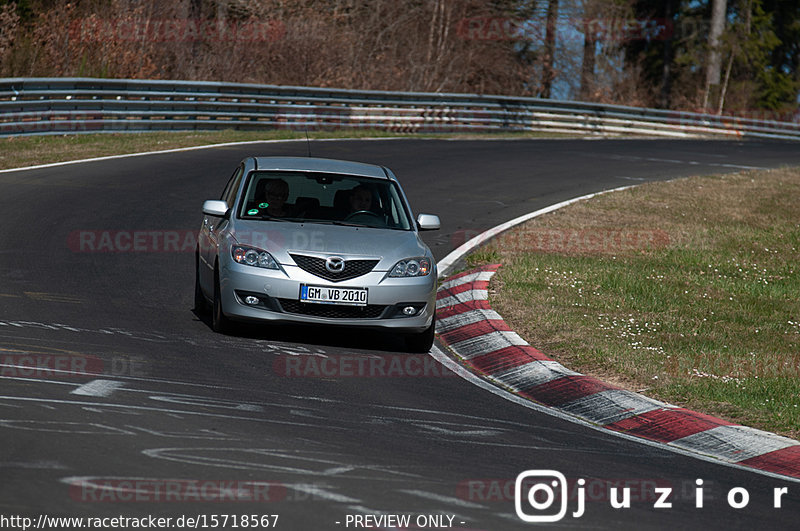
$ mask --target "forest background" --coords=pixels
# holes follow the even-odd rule
[[[797,121],[800,51],[800,2],[793,0],[337,0],[72,0],[0,0],[0,77],[82,77],[195,80],[385,90],[516,95],[718,113]]]

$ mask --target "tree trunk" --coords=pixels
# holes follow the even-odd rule
[[[660,89],[659,106],[666,109],[670,108],[671,100],[671,68],[673,57],[673,49],[674,29],[669,27],[665,30],[669,33],[663,45],[662,62],[662,81]],[[673,20],[673,0],[666,0],[664,8],[665,20],[665,24],[672,24]]]
[[[558,10],[558,0],[549,0],[548,7],[546,25],[545,52],[543,60],[542,87],[541,97],[546,98],[551,98],[551,93],[552,83],[555,77],[554,66],[554,59],[556,44],[556,38]]]
[[[725,99],[730,79],[731,72],[734,60],[735,52],[737,52],[737,48],[735,45],[733,50],[731,50],[729,59],[723,84],[721,88],[718,106],[717,107],[717,114],[721,115],[724,108]],[[749,38],[751,33],[752,19],[752,0],[745,0],[744,4],[745,14],[745,35]]]
[[[713,0],[712,9],[711,25],[709,35],[709,50],[708,59],[706,67],[706,86],[703,105],[704,111],[707,110],[711,96],[712,88],[716,92],[719,87],[721,74],[721,62],[720,39],[724,30],[727,5],[727,0]]]
[[[594,89],[594,72],[596,60],[596,48],[595,19],[597,11],[596,6],[592,1],[584,2],[583,19],[584,39],[580,83],[580,99],[585,101],[589,100]]]

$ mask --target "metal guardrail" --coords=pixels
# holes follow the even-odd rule
[[[237,129],[310,129],[357,128],[412,132],[544,131],[604,135],[632,134],[671,137],[694,137],[701,136],[800,140],[800,122],[764,120],[611,105],[521,97],[456,94],[370,91],[231,83],[73,78],[0,78],[0,136],[122,132]]]

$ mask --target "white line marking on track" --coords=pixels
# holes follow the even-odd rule
[[[547,213],[555,211],[571,204],[604,194],[627,189],[633,186],[625,186],[599,192],[582,196],[558,203],[508,221],[484,232],[472,238],[447,255],[444,259],[438,261],[438,268],[440,278],[446,277],[457,261],[465,255],[497,235],[511,228],[524,222]]]
[[[0,174],[10,172],[48,168],[82,163],[113,160],[123,158],[165,154],[189,151],[255,144],[290,143],[295,142],[305,143],[308,141],[304,138],[296,139],[271,139],[247,141],[240,141],[170,149],[126,154],[105,156],[43,164],[18,168],[0,169]],[[345,141],[358,141],[367,140],[371,141],[394,140],[403,140],[407,137],[370,137],[366,138],[317,138],[314,142],[328,141],[326,142]]]
[[[123,411],[105,410],[101,408],[95,407],[91,407],[84,406],[82,410],[101,414],[112,413],[116,415],[142,416],[142,413],[134,411]],[[50,409],[56,409],[51,407]]]
[[[399,490],[399,492],[423,498],[428,500],[446,503],[451,505],[455,505],[466,508],[475,509],[486,509],[485,506],[457,498],[438,494],[420,490],[410,489],[408,490]]]
[[[73,382],[55,380],[23,377],[0,376],[0,379],[42,383],[65,385],[80,386],[81,384]],[[28,366],[0,365],[0,367],[27,369],[32,369]],[[62,371],[57,371],[53,370],[53,372],[64,372]],[[78,373],[68,373],[71,374],[80,374]],[[52,370],[48,369],[48,373]]]
[[[150,400],[191,406],[212,407],[241,411],[254,412],[261,412],[265,411],[264,407],[258,404],[239,402],[231,400],[193,396],[179,395],[149,395]]]
[[[771,168],[751,166],[732,164],[716,163],[714,164],[710,164],[708,165],[723,167],[738,169],[753,170],[768,170]]]
[[[253,422],[317,428],[322,428],[317,425],[298,422],[292,422],[260,417],[250,417],[227,414],[218,414],[206,412],[185,410],[176,410],[161,408],[102,402],[91,402],[28,397],[10,396],[0,396],[0,400],[39,403],[40,406],[47,403],[53,403],[61,405],[68,405],[112,408],[116,411],[127,412],[124,410],[156,412],[182,419],[186,416],[196,416]],[[349,429],[332,426],[325,426],[324,430],[344,430]]]
[[[85,384],[72,391],[71,394],[86,396],[107,397],[112,395],[114,391],[124,386],[124,383],[112,380],[93,380]]]
[[[418,481],[423,478],[417,474],[399,471],[391,467],[370,464],[360,465],[353,465],[333,457],[350,460],[352,456],[317,452],[303,452],[296,449],[287,450],[272,448],[210,447],[174,447],[172,448],[153,448],[142,450],[142,454],[152,458],[192,465],[247,470],[252,472],[257,470],[317,477],[344,477],[348,479],[376,479],[384,481],[400,481],[401,479]],[[341,476],[347,473],[345,469],[352,467],[351,474]]]
[[[136,377],[132,376],[114,375],[116,379],[162,384],[187,386],[212,389],[236,391],[251,391],[251,389],[200,383],[181,381],[151,377]],[[0,378],[19,379],[26,381],[36,381],[42,383],[56,383],[61,384],[78,385],[73,382],[63,382],[55,380],[34,380],[30,378],[21,377],[0,376]],[[47,368],[47,372],[68,375],[72,374],[86,377],[86,373],[64,370]],[[30,366],[23,366],[4,364],[0,364],[0,367],[32,369]],[[293,396],[296,398],[301,398],[307,400],[315,399],[312,397]],[[36,340],[39,338],[25,337],[16,339]],[[126,391],[147,392],[153,392],[148,391],[125,389]],[[0,333],[0,337],[13,337],[11,336],[5,336]],[[71,343],[64,341],[56,341],[54,342]],[[325,401],[322,398],[316,400]]]
[[[120,428],[94,423],[51,421],[19,420],[0,419],[0,426],[9,428],[50,433],[85,434],[88,435],[137,435],[134,433]]]
[[[456,430],[444,428],[423,423],[412,423],[416,426],[430,431],[434,433],[445,435],[463,437],[491,437],[503,433],[503,430],[492,429],[464,430]]]
[[[0,469],[7,468],[16,468],[38,470],[56,470],[67,469],[70,468],[55,461],[35,461],[31,462],[0,462]]]
[[[335,467],[322,471],[322,475],[330,476],[348,472],[355,470],[356,468],[352,466],[338,466],[340,467]]]
[[[195,432],[195,434],[188,433],[185,431],[173,432],[169,432],[153,430],[138,426],[127,425],[124,427],[134,430],[161,437],[171,438],[190,439],[217,440],[238,440],[239,438],[232,435],[227,435],[223,433],[206,429],[200,429]]]
[[[311,495],[312,498],[320,498],[339,503],[359,503],[361,500],[353,498],[333,492],[328,491],[323,489],[317,485],[311,484],[287,484],[286,487],[301,492]]]
[[[366,514],[372,514],[377,515],[382,513],[382,511],[368,508],[360,505],[350,505],[346,508],[356,512]],[[341,521],[335,522],[339,525],[341,525]]]

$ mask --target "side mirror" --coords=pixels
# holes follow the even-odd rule
[[[219,217],[226,217],[229,210],[226,201],[216,200],[206,200],[203,204],[202,210],[204,214]]]
[[[417,224],[420,230],[424,231],[431,230],[436,230],[440,229],[441,224],[438,216],[430,214],[419,214],[417,218]]]

